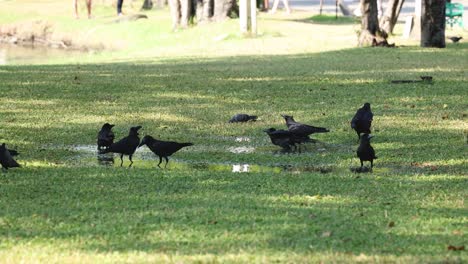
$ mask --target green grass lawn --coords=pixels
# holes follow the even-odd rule
[[[17,159],[24,167],[0,173],[0,263],[162,263],[272,263],[334,263],[353,262],[376,263],[464,263],[468,261],[466,251],[447,249],[467,245],[468,211],[464,201],[467,196],[467,117],[468,45],[463,43],[442,49],[421,49],[417,47],[383,48],[351,48],[352,33],[328,40],[317,39],[310,49],[302,49],[301,42],[310,40],[310,35],[300,37],[299,31],[284,31],[293,23],[301,28],[315,25],[265,15],[266,33],[257,39],[242,39],[235,36],[236,21],[226,21],[229,37],[220,43],[209,42],[216,54],[200,53],[203,42],[197,42],[192,49],[176,56],[163,51],[178,49],[167,44],[153,48],[146,46],[140,52],[150,56],[138,56],[136,49],[115,51],[84,59],[85,63],[73,63],[66,60],[49,61],[50,65],[24,65],[0,66],[0,141],[22,153]],[[117,139],[125,136],[130,126],[142,125],[141,136],[148,134],[166,140],[194,142],[194,146],[183,149],[172,157],[167,169],[156,169],[157,159],[145,149],[137,150],[132,169],[126,156],[123,168],[115,155],[116,166],[100,166],[88,146],[95,144],[97,132],[105,121],[114,124]],[[321,142],[309,145],[300,153],[281,154],[262,130],[269,127],[286,128],[280,114],[291,114],[300,122],[329,128],[332,132],[313,136]],[[349,125],[352,115],[365,102],[371,102],[374,114],[373,143],[378,158],[373,173],[354,174],[348,169],[358,166],[356,135]],[[221,25],[207,25],[166,35],[168,43],[204,34],[216,36]],[[243,112],[259,115],[260,121],[246,124],[230,124],[226,121],[234,114]],[[434,84],[390,84],[393,79],[418,79],[422,75],[433,75]],[[255,56],[241,48],[252,44],[253,52],[262,50],[257,44],[277,42],[278,54],[272,46]],[[349,24],[329,25],[314,26],[317,32],[328,28],[332,31],[354,28]],[[232,173],[232,166],[250,164],[250,173]],[[113,53],[112,60],[102,55]]]
[[[466,191],[466,82],[468,78],[466,71],[466,45],[455,48],[428,51],[417,48],[385,49],[357,49],[327,53],[266,57],[249,57],[100,64],[0,67],[1,139],[22,152],[18,159],[24,168],[11,170],[0,177],[0,259],[13,262],[39,260],[102,262],[198,262],[313,262],[321,260],[327,262],[357,261],[374,262],[466,262],[465,251],[448,251],[446,247],[465,245],[467,228]],[[94,144],[97,131],[104,122],[115,123],[117,138],[124,137],[131,125],[143,125],[142,134],[150,134],[167,140],[190,141],[196,144],[176,154],[166,170],[156,169],[156,160],[150,161],[137,152],[133,168],[99,167],[92,154],[77,150],[72,146]],[[269,127],[285,128],[281,113],[293,114],[299,121],[330,128],[330,133],[315,136],[322,142],[299,154],[279,154],[262,130]],[[378,156],[374,173],[357,175],[349,172],[349,167],[358,166],[356,137],[349,127],[349,121],[357,108],[365,101],[371,101],[375,115],[373,143]],[[291,165],[289,170],[259,170],[248,173],[233,173],[219,168],[231,164],[245,164],[277,167]],[[261,121],[247,124],[227,124],[229,117],[238,111],[260,115]],[[419,75],[433,75],[435,84],[389,84],[390,79],[417,79]],[[303,171],[295,167],[328,167],[332,172]],[[234,154],[229,151],[233,147],[255,148],[251,153]],[[250,141],[236,142],[235,137],[248,137]],[[189,164],[206,164],[214,166],[195,166]]]

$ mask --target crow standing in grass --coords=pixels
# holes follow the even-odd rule
[[[457,43],[463,38],[460,36],[453,36],[449,38],[453,43]]]
[[[97,139],[98,151],[102,151],[102,150],[107,148],[111,146],[114,140],[115,136],[113,132],[112,133],[112,128],[115,126],[106,122],[102,127],[98,134],[98,135]]]
[[[227,122],[232,123],[241,122],[256,121],[258,117],[256,116],[245,114],[237,114],[235,115]]]
[[[288,126],[288,131],[292,133],[297,144],[298,143],[304,143],[314,141],[313,139],[310,139],[309,135],[316,133],[324,133],[329,132],[329,130],[325,128],[320,127],[316,127],[309,125],[303,124],[295,121],[293,117],[294,116],[282,115],[286,122],[287,128]]]
[[[359,157],[361,165],[361,172],[363,169],[363,161],[370,161],[371,165],[370,171],[371,170],[372,172],[373,164],[373,160],[378,158],[375,156],[375,152],[373,148],[370,144],[370,140],[373,136],[369,134],[366,133],[361,135],[360,140],[360,144],[357,150],[357,156]]]
[[[8,170],[8,168],[19,167],[21,166],[12,158],[17,155],[18,155],[18,152],[14,150],[8,150],[6,147],[5,143],[3,143],[0,147],[0,165],[1,163],[3,169]]]
[[[274,128],[270,128],[263,131],[266,132],[270,138],[272,143],[275,145],[282,147],[284,150],[289,151],[291,150],[291,146],[296,147],[294,142],[292,133],[288,131],[284,130],[277,130]]]
[[[353,118],[351,122],[351,126],[356,132],[358,136],[358,142],[362,133],[370,134],[372,130],[370,130],[373,118],[373,112],[372,114],[370,103],[365,103],[362,108],[359,108]]]
[[[145,135],[141,143],[138,147],[145,145],[155,154],[159,157],[159,162],[157,166],[159,167],[162,162],[162,158],[166,159],[165,169],[168,163],[168,157],[179,150],[184,147],[191,146],[194,144],[192,143],[181,143],[169,141],[164,141],[158,140],[148,135]]]
[[[129,168],[133,165],[132,156],[134,154],[140,143],[140,139],[139,137],[138,130],[142,128],[141,126],[137,126],[135,127],[131,127],[128,136],[123,138],[119,141],[110,145],[108,148],[103,150],[102,153],[107,153],[111,152],[120,154],[121,162],[121,167],[123,164],[123,156],[128,154],[130,162]]]

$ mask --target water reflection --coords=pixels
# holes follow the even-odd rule
[[[235,164],[233,165],[232,166],[232,172],[242,173],[243,172],[249,172],[249,164]]]
[[[255,149],[254,147],[242,146],[240,147],[229,147],[228,150],[229,152],[237,154],[244,153],[251,153],[255,151]]]
[[[90,52],[76,51],[53,48],[41,46],[23,46],[8,44],[0,44],[0,65],[27,64],[43,64],[48,62],[48,60],[74,57],[78,58],[86,54],[90,54]]]
[[[166,168],[161,170],[178,170],[185,171],[198,170],[216,172],[249,173],[292,173],[297,174],[310,172],[321,173],[332,173],[333,167],[326,165],[299,165],[283,164],[261,165],[245,163],[235,163],[237,162],[227,163],[197,162],[171,159]],[[120,162],[114,162],[119,156],[112,153],[98,153],[97,145],[75,145],[70,148],[78,153],[76,159],[81,164],[85,164],[103,166],[111,166],[120,167]],[[158,159],[151,151],[139,148],[134,155],[134,167],[160,170],[162,169],[157,167]],[[128,159],[124,158],[124,166],[129,163]]]
[[[114,164],[114,157],[112,153],[107,153],[109,154],[98,154],[97,157],[98,164],[104,166],[113,166]]]

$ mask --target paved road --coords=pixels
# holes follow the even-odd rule
[[[313,11],[318,13],[320,9],[320,0],[289,0],[289,3],[292,10],[302,10]],[[415,0],[406,0],[403,5],[402,10],[400,14],[400,19],[405,19],[403,18],[414,13],[415,7]],[[335,10],[336,0],[324,0],[323,12],[329,14],[335,14]],[[352,11],[359,8],[359,0],[343,0],[344,2],[349,8]],[[465,12],[468,12],[468,0],[452,0],[452,2],[457,3],[462,3],[464,6]],[[388,1],[386,0],[382,0],[382,3],[384,10]],[[280,0],[279,8],[282,8],[282,0]],[[273,4],[273,0],[270,0],[270,9]],[[342,13],[338,10],[340,15]]]

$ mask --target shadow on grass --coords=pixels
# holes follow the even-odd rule
[[[359,178],[315,174],[307,175],[279,175],[257,174],[234,177],[230,174],[195,172],[170,173],[150,170],[123,170],[83,169],[78,172],[72,169],[50,169],[37,170],[34,176],[24,170],[2,176],[3,199],[7,199],[9,203],[2,203],[2,240],[14,237],[17,244],[33,239],[56,241],[74,249],[105,252],[112,251],[128,252],[137,251],[185,254],[220,254],[235,253],[241,250],[252,252],[285,251],[301,254],[313,251],[325,252],[332,247],[335,252],[361,254],[393,254],[428,255],[444,252],[446,245],[453,243],[462,243],[462,237],[453,237],[450,232],[461,229],[464,210],[446,207],[437,195],[460,195],[467,180],[412,181],[388,177],[377,180],[372,176]],[[432,233],[438,228],[431,225],[430,221],[442,223],[447,232]],[[403,230],[417,225],[415,233],[408,233]],[[432,191],[437,185],[441,192]],[[426,193],[423,199],[418,192]]]
[[[322,53],[264,57],[260,56],[198,60],[148,61],[85,65],[19,66],[0,67],[0,104],[2,140],[18,146],[24,160],[66,163],[69,154],[53,150],[40,151],[44,144],[94,144],[99,127],[105,122],[115,123],[116,138],[124,137],[132,125],[143,125],[142,133],[179,141],[193,141],[197,145],[221,148],[237,144],[222,137],[251,136],[264,139],[259,145],[271,146],[262,130],[269,127],[286,128],[280,114],[291,113],[301,122],[330,128],[332,132],[317,137],[322,141],[345,146],[312,156],[275,156],[266,152],[241,155],[242,159],[300,164],[316,163],[338,164],[344,159],[355,159],[356,137],[348,123],[361,103],[372,102],[377,137],[373,143],[379,159],[376,166],[397,168],[395,172],[355,175],[348,173],[327,173],[281,174],[256,173],[238,176],[226,172],[184,171],[165,171],[152,169],[26,167],[1,176],[0,237],[23,245],[34,238],[62,242],[72,249],[95,251],[151,251],[187,254],[202,253],[235,253],[241,251],[325,252],[329,250],[344,253],[432,255],[445,254],[448,243],[462,243],[461,237],[452,235],[463,221],[464,211],[458,208],[467,181],[460,178],[466,166],[458,161],[462,160],[465,146],[460,144],[466,93],[466,62],[460,59],[467,51],[457,46],[442,50],[409,48],[388,50],[360,49]],[[419,78],[424,73],[435,78],[434,86],[412,85],[390,86],[390,79]],[[239,111],[261,116],[258,122],[238,125],[226,124],[228,118]],[[186,156],[216,162],[225,162],[234,156],[213,150],[209,154],[191,153],[187,149]],[[438,168],[433,171],[431,167],[411,168],[411,162],[434,162]]]

